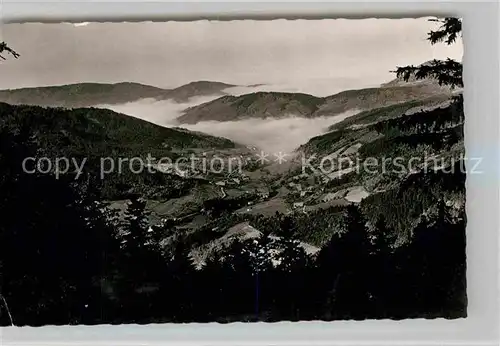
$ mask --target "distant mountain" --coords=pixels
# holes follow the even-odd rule
[[[170,98],[177,102],[184,102],[188,101],[192,97],[202,96],[223,95],[227,95],[223,90],[231,87],[235,87],[237,85],[233,85],[219,82],[205,81],[195,81],[187,84],[176,88],[171,90],[167,93],[165,98]]]
[[[54,86],[24,88],[18,89],[0,90],[0,102],[3,102],[15,105],[30,105],[72,108],[87,107],[105,104],[120,104],[137,101],[146,98],[153,98],[161,100],[171,99],[177,102],[185,102],[191,97],[212,95],[217,96],[221,96],[226,94],[221,90],[235,86],[233,85],[217,82],[203,81],[194,82],[172,89],[165,89],[139,83],[125,82],[112,84],[100,83],[82,83]]]
[[[300,93],[264,92],[259,92],[238,96],[225,96],[209,102],[186,109],[183,115],[178,118],[179,123],[193,124],[202,121],[230,121],[253,118],[281,118],[291,116],[311,117],[332,116],[352,109],[365,110],[416,100],[424,99],[438,95],[451,95],[450,91],[445,89],[437,88],[433,85],[419,84],[418,85],[392,86],[343,91],[337,94],[322,98]]]
[[[257,92],[240,96],[225,96],[209,102],[196,106],[188,108],[183,115],[176,119],[181,123],[193,124],[202,121],[212,120],[221,121],[231,121],[252,118],[284,117],[293,115],[309,117],[315,112],[322,103],[323,99],[306,94],[296,93],[268,92]]]
[[[126,83],[107,84],[99,83],[83,83],[55,86],[26,88],[6,90],[0,90],[0,102],[18,105],[24,104],[28,105],[72,108],[93,106],[100,104],[120,104],[128,102],[136,101],[143,98],[164,98],[170,90],[163,89],[143,84],[126,82]]]

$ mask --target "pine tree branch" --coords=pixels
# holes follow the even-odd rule
[[[416,66],[397,67],[396,71],[391,71],[396,73],[397,77],[402,79],[407,82],[414,76],[418,80],[429,78],[433,78],[437,80],[440,85],[446,85],[452,88],[459,87],[463,87],[462,71],[463,72],[462,64],[452,59],[449,58],[443,61],[435,59],[424,65]]]
[[[461,19],[448,17],[443,19],[429,19],[432,21],[442,23],[441,27],[435,31],[430,31],[428,34],[428,40],[433,44],[440,42],[444,42],[449,45],[455,42],[457,38],[461,33],[462,29],[462,23]]]
[[[14,324],[12,316],[10,310],[6,301],[6,300],[2,294],[0,294],[0,299],[1,299],[6,310],[8,314],[9,319],[12,327]]]
[[[407,82],[413,77],[417,80],[432,78],[438,81],[439,85],[445,85],[449,86],[453,89],[456,87],[463,87],[463,82],[462,75],[463,71],[462,64],[452,59],[448,58],[447,60],[433,60],[425,64],[418,66],[397,67],[397,70],[392,72],[396,73],[397,77],[402,79]],[[430,21],[437,22],[442,24],[439,29],[428,33],[428,39],[432,45],[440,42],[444,42],[448,45],[454,43],[459,35],[461,35],[462,27],[462,20],[458,18],[447,17],[443,19],[430,19]]]
[[[6,60],[6,59],[1,53],[4,52],[10,53],[13,57],[17,59],[20,55],[12,49],[10,47],[9,48],[5,42],[0,42],[0,54],[0,59]]]

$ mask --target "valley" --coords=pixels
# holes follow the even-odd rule
[[[33,108],[32,119],[25,118],[30,106],[1,106],[3,114],[10,113],[12,124],[21,120],[27,123],[37,123],[44,152],[52,155],[87,156],[91,162],[86,168],[87,179],[99,186],[101,197],[123,218],[131,198],[145,198],[150,228],[174,223],[178,234],[188,237],[197,234],[197,246],[192,249],[198,258],[207,258],[204,247],[218,248],[230,240],[226,233],[238,225],[245,224],[256,232],[270,232],[276,236],[277,230],[259,228],[257,220],[279,220],[285,217],[308,220],[312,225],[321,213],[333,211],[331,225],[341,222],[337,216],[348,205],[359,204],[366,213],[372,227],[384,207],[372,201],[396,189],[412,174],[426,167],[424,161],[417,166],[397,173],[392,168],[368,173],[362,166],[367,158],[381,160],[386,157],[401,157],[402,165],[412,156],[427,154],[437,157],[459,157],[463,152],[463,138],[460,127],[455,133],[453,128],[462,124],[463,118],[451,119],[449,123],[435,125],[432,117],[439,112],[447,112],[452,107],[450,90],[441,88],[432,81],[405,86],[395,81],[379,88],[345,92],[324,98],[301,94],[261,92],[239,96],[223,96],[210,102],[187,108],[177,120],[179,124],[210,120],[214,127],[248,117],[259,119],[263,117],[279,119],[290,114],[306,118],[328,113],[332,120],[324,133],[309,139],[279,160],[275,153],[267,153],[258,148],[258,141],[252,146],[178,127],[166,128],[129,116],[98,108]],[[77,91],[79,101],[65,104],[74,106],[96,103],[130,102],[136,97],[166,98],[175,94],[175,100],[181,102],[189,98],[219,93],[231,86],[223,83],[195,82],[171,91],[130,83],[118,83],[107,89],[103,86],[91,85],[40,88],[35,95],[44,95],[43,103],[32,97],[29,89],[0,92],[0,99],[6,95],[22,104],[24,94],[39,106],[60,104],[59,99],[67,100]],[[147,167],[149,173],[134,174],[132,165],[119,173],[110,170],[101,181],[97,177],[99,156],[146,158],[147,153],[153,156]],[[296,229],[294,234],[307,246],[320,247],[333,235],[331,226],[316,233],[315,229]],[[415,126],[432,122],[433,131],[454,135],[449,144],[436,148],[431,137],[416,135]],[[406,226],[398,230],[398,239],[404,242],[412,228]],[[226,220],[213,231],[206,230],[222,219]],[[348,110],[352,112],[335,120],[335,115]],[[418,220],[418,216],[412,220],[404,220],[406,225],[413,225]],[[245,238],[248,232],[235,232]],[[410,128],[402,128],[406,120]],[[61,116],[69,120],[61,123]],[[130,93],[122,92],[125,86]],[[160,162],[169,159],[168,164]]]

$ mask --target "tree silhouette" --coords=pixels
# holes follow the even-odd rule
[[[277,313],[276,319],[295,320],[300,320],[301,316],[308,316],[309,301],[312,293],[310,289],[314,286],[311,272],[313,261],[307,254],[297,239],[280,238],[276,242],[277,247],[281,250],[277,266],[272,276],[273,284],[271,288],[272,293],[276,298],[273,304]]]
[[[429,78],[436,78],[440,85],[447,85],[452,88],[459,87],[463,87],[462,70],[462,63],[449,58],[443,61],[435,59],[419,66],[413,66],[397,67],[396,73],[398,78],[401,77],[406,81],[410,80],[413,76],[418,80]],[[458,36],[461,35],[462,27],[462,23],[461,19],[448,17],[443,19],[431,19],[430,21],[441,23],[439,30],[428,32],[428,41],[433,45],[439,42],[444,42],[449,45],[455,42]]]
[[[349,205],[344,213],[344,229],[341,233],[334,234],[331,240],[319,253],[317,263],[319,271],[318,275],[322,283],[325,296],[325,304],[323,308],[326,319],[364,318],[370,299],[368,270],[369,266],[369,256],[371,249],[364,218],[359,209],[356,205]]]
[[[22,162],[27,157],[37,157],[37,142],[30,129],[22,128],[14,130],[0,126],[0,169],[2,176],[0,183],[0,212],[2,219],[0,226],[0,234],[1,290],[8,303],[16,324],[40,325],[45,323],[60,324],[96,322],[101,319],[101,305],[106,299],[101,294],[101,280],[111,266],[109,262],[118,249],[114,245],[113,226],[107,221],[100,204],[96,204],[88,188],[76,183],[73,175],[56,178],[51,174],[29,174],[23,171]]]
[[[396,278],[394,275],[394,268],[395,264],[393,260],[393,256],[391,247],[392,235],[392,231],[388,228],[385,220],[385,216],[382,213],[377,219],[372,236],[372,243],[369,262],[366,274],[368,278],[368,288],[370,292],[370,297],[369,308],[371,317],[382,318],[387,317],[391,308],[390,301],[394,293],[393,283]]]
[[[20,55],[15,51],[8,46],[5,42],[0,42],[0,55],[0,59],[6,60],[6,59],[1,53],[6,52],[10,54],[15,58],[17,59]]]

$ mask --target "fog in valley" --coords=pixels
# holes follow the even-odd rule
[[[177,103],[171,100],[164,100],[144,99],[134,102],[116,105],[100,105],[96,107],[111,109],[120,113],[126,114],[160,125],[170,127],[180,127],[213,135],[227,138],[244,145],[256,147],[269,153],[286,152],[291,152],[301,145],[307,142],[310,138],[322,133],[331,125],[357,113],[354,109],[344,113],[329,117],[304,118],[295,116],[291,114],[285,114],[282,119],[275,118],[261,119],[257,118],[226,122],[206,121],[195,124],[179,124],[176,119],[186,108],[210,101],[220,96],[211,97],[192,97],[188,103]]]

